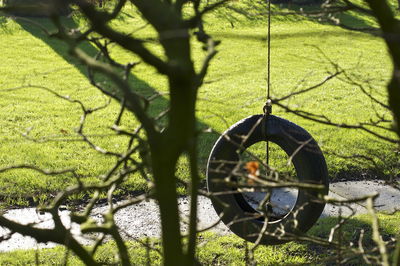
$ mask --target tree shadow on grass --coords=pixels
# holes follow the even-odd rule
[[[80,62],[68,53],[68,47],[65,42],[49,36],[38,26],[38,24],[50,31],[55,30],[55,28],[51,21],[47,18],[31,18],[17,20],[18,24],[26,31],[36,38],[41,40],[66,61],[77,69],[82,74],[89,79],[88,74],[87,67]],[[199,155],[200,165],[205,168],[206,161],[208,157],[208,154],[211,149],[212,145],[218,136],[215,134],[201,134],[199,138]],[[157,94],[157,90],[143,80],[131,73],[130,72],[128,79],[130,82],[136,93],[147,97],[152,95]],[[152,101],[148,111],[151,116],[155,117],[168,108],[169,102],[167,98],[161,96]],[[84,42],[79,46],[84,52],[93,57],[95,57],[99,51],[98,48],[88,42]],[[62,17],[61,20],[64,26],[71,29],[79,28],[78,26],[72,18],[68,18]],[[198,125],[198,129],[205,129],[210,127],[199,120]]]
[[[295,21],[299,20],[296,14],[300,15],[304,15],[306,19],[320,24],[337,26],[349,30],[368,33],[374,35],[379,35],[379,28],[376,27],[372,21],[371,17],[355,10],[351,11],[345,11],[337,12],[335,7],[330,11],[325,10],[320,6],[325,2],[322,0],[272,0],[272,4],[280,9],[272,8],[272,19],[276,18],[277,20],[284,21]],[[229,20],[232,21],[234,17],[231,13],[235,12],[244,16],[247,20],[256,22],[260,20],[266,21],[268,16],[268,11],[266,2],[255,3],[248,1],[233,9],[223,15]]]
[[[6,26],[8,17],[7,19],[7,17],[1,10],[0,13],[0,30],[2,30],[2,31],[6,29],[7,28]],[[0,7],[1,9],[1,5],[0,3]]]
[[[63,41],[49,36],[43,31],[42,27],[51,33],[55,31],[55,27],[48,18],[32,18],[27,19],[23,18],[16,20],[22,28],[36,38],[41,40],[66,61],[78,70],[82,74],[89,79],[87,67],[74,57],[69,54],[68,45]],[[149,85],[145,81],[130,73],[129,78],[132,88],[134,88],[137,93],[147,97],[156,94],[156,90]],[[157,108],[150,110],[150,115],[154,116],[168,107],[168,101],[164,98],[160,97],[159,99],[155,100],[153,105]],[[78,47],[91,57],[95,57],[99,51],[97,47],[88,42],[82,42]],[[64,26],[69,29],[76,29],[78,26],[73,19],[62,17],[61,21]],[[95,81],[107,81],[102,78],[98,80]]]
[[[307,16],[310,20],[326,25],[331,25],[341,27],[341,28],[353,31],[360,32],[368,33],[374,36],[379,35],[380,30],[376,27],[371,24],[370,17],[360,12],[354,11],[344,11],[346,12],[333,13],[335,19],[329,20],[326,19],[329,14],[325,14],[320,16]],[[300,14],[304,12],[305,14],[310,13],[321,11],[321,12],[325,11],[320,7],[322,3],[302,4],[294,4],[280,3],[280,7],[291,11]],[[286,2],[284,1],[276,1],[279,2]]]
[[[379,254],[377,250],[371,251],[377,246],[372,237],[371,216],[365,214],[363,215],[353,217],[344,223],[340,229],[336,229],[333,239],[335,241],[339,241],[339,234],[341,234],[341,243],[344,248],[351,246],[351,248],[359,248],[359,240],[362,233],[362,248],[370,255],[375,255],[377,258]],[[320,260],[322,260],[324,265],[337,265],[338,250],[314,243],[307,242],[306,244],[309,251]],[[380,233],[384,241],[390,241],[397,236],[398,221],[399,215],[397,214],[390,215],[386,214],[378,215],[381,222]],[[339,217],[326,217],[320,219],[309,232],[309,235],[325,239],[329,239],[332,230],[339,222]],[[367,265],[361,254],[351,254],[345,249],[340,256],[348,259],[343,265]],[[387,248],[389,259],[393,253],[394,245],[387,245]],[[372,264],[377,263],[372,260]]]

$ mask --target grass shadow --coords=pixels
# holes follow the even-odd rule
[[[1,9],[0,11],[0,29],[6,28],[5,27],[6,22],[7,24],[7,16]],[[0,1],[0,9],[3,8],[3,3],[2,5],[1,0]]]
[[[343,247],[351,245],[352,248],[359,248],[360,241],[359,240],[362,236],[362,248],[370,255],[379,255],[379,254],[376,248],[372,253],[372,250],[377,246],[373,239],[373,230],[371,224],[371,216],[366,214],[353,217],[343,224],[340,229],[336,229],[332,239],[335,241],[339,241],[339,234],[341,234],[341,242]],[[391,241],[398,233],[398,220],[400,215],[398,212],[394,214],[377,214],[381,225],[380,229],[380,233],[384,241]],[[322,265],[337,265],[338,251],[315,243],[306,242],[307,249],[317,257],[324,261]],[[329,239],[332,230],[339,222],[339,217],[326,217],[320,219],[314,227],[309,231],[309,235],[325,239]],[[344,258],[348,256],[349,258],[343,265],[368,265],[360,254],[356,254],[350,255],[351,253],[344,250],[341,255]],[[389,245],[387,246],[389,259],[393,253],[393,245]],[[371,262],[373,264],[379,262]]]
[[[314,17],[310,16],[308,18],[313,21],[321,24],[337,26],[347,30],[368,33],[374,36],[379,35],[379,28],[375,27],[371,22],[371,18],[366,15],[356,11],[344,11],[346,12],[334,13],[334,17],[338,20],[335,22],[334,20],[328,21],[326,18],[325,20],[323,15]],[[324,12],[320,5],[323,3],[318,3],[318,1],[308,4],[296,4],[285,3],[289,1],[275,1],[279,4],[280,8],[284,8],[292,12],[301,14],[302,12],[307,13],[320,12],[318,11]],[[327,17],[328,13],[324,15]]]
[[[372,22],[371,17],[355,10],[351,11],[335,12],[328,12],[321,8],[321,5],[325,2],[322,0],[273,0],[272,14],[272,18],[282,21],[295,21],[299,20],[299,17],[296,18],[296,14],[300,15],[304,14],[305,19],[315,22],[326,25],[338,26],[345,29],[350,30],[369,33],[376,36],[379,32],[379,28]],[[258,22],[265,22],[268,15],[268,8],[267,2],[254,3],[254,2],[247,1],[241,3],[228,11],[220,14],[230,21],[236,21],[233,12],[245,17],[247,21]],[[395,9],[394,5],[391,9]],[[331,19],[327,19],[329,15]]]
[[[7,18],[0,12],[0,28],[4,28],[4,24],[7,22]]]
[[[50,31],[55,30],[54,26],[50,20],[46,18],[29,18],[29,20],[22,19],[20,20],[17,19],[17,23],[26,31],[36,38],[42,41],[55,52],[63,58],[63,59],[74,67],[82,74],[89,79],[88,74],[87,67],[80,62],[68,53],[68,46],[62,41],[47,35],[37,24],[38,24]],[[218,136],[215,134],[201,134],[199,140],[199,158],[200,164],[204,170],[205,166],[210,151],[214,142]],[[130,73],[128,79],[135,91],[141,95],[148,96],[156,94],[157,90],[150,85],[145,81],[136,76],[132,73]],[[168,108],[169,100],[164,97],[159,97],[152,101],[148,111],[151,116],[155,117]],[[84,52],[93,57],[98,53],[98,48],[88,42],[84,42],[79,46]],[[71,29],[79,28],[78,27],[77,23],[71,18],[62,17],[61,20],[64,26]],[[198,128],[201,129],[209,128],[210,126],[200,121],[198,123]]]

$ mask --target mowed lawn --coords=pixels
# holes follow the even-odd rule
[[[86,68],[68,55],[67,47],[61,42],[48,37],[29,22],[0,17],[0,168],[13,165],[26,164],[52,170],[75,169],[84,182],[94,182],[111,167],[115,159],[98,153],[82,142],[76,132],[80,120],[81,112],[79,105],[70,103],[39,87],[45,87],[61,95],[80,100],[86,105],[93,108],[106,104],[108,99],[88,82]],[[272,96],[276,98],[321,82],[335,70],[329,60],[370,84],[372,93],[381,100],[386,101],[386,86],[391,74],[391,63],[382,39],[371,34],[346,30],[336,26],[298,17],[275,17],[272,22],[272,55],[271,60]],[[267,54],[265,17],[254,21],[241,20],[232,22],[222,16],[210,15],[206,21],[206,28],[213,37],[222,42],[218,47],[219,53],[212,62],[206,81],[199,94],[198,109],[199,128],[209,128],[217,132],[223,132],[231,125],[250,115],[261,113],[266,94],[266,60]],[[395,146],[379,140],[363,132],[326,126],[300,118],[275,107],[273,113],[302,126],[312,134],[325,152],[331,178],[360,178],[367,173],[390,177],[398,175],[398,159]],[[372,103],[357,87],[337,79],[332,79],[318,89],[303,95],[296,96],[285,102],[295,109],[301,109],[331,118],[333,122],[355,124],[369,121],[377,113],[390,118],[390,114]],[[26,204],[31,200],[38,202],[52,197],[58,191],[75,182],[75,178],[69,174],[53,176],[46,176],[30,170],[12,170],[0,174],[1,197],[5,205]],[[84,131],[93,142],[107,150],[123,152],[129,139],[114,134],[111,129],[119,110],[119,104],[113,100],[108,107],[90,116]],[[130,80],[137,90],[147,96],[157,92],[167,92],[166,80],[144,64],[139,64],[131,73]],[[205,170],[207,157],[218,134],[206,133],[199,138],[200,162],[203,178]],[[113,25],[129,33],[144,24],[133,10],[126,9],[133,17],[123,16]],[[118,192],[122,194],[147,190],[146,182],[138,176],[131,176]],[[154,102],[149,111],[155,116],[168,106],[168,96],[163,96]],[[113,48],[113,55],[124,63],[138,61],[136,57],[119,48]],[[193,58],[199,68],[205,54],[200,45],[194,41]],[[134,117],[130,114],[124,114],[122,125],[129,130],[136,125]],[[177,171],[180,178],[187,180],[189,173],[184,158]],[[150,27],[145,27],[135,34],[149,37],[155,36]],[[70,26],[83,25],[83,21],[76,17],[63,21]],[[86,43],[81,48],[93,56],[97,53],[96,48]],[[349,23],[356,24],[363,20],[350,15],[346,17]],[[42,19],[33,19],[50,29],[51,23]],[[153,50],[161,54],[158,45],[149,44]],[[359,160],[359,155],[371,157],[372,160]]]

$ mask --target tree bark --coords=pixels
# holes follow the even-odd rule
[[[400,119],[400,54],[400,28],[399,21],[395,19],[394,15],[389,6],[386,0],[366,0],[378,21],[391,57],[393,62],[394,68],[392,78],[390,82],[387,87],[389,96],[389,104],[392,110],[394,117],[394,127],[399,137],[400,137],[400,127],[399,123]]]
[[[175,174],[175,167],[177,160],[177,153],[173,154],[173,151],[170,150],[170,145],[166,145],[165,143],[159,143],[158,147],[152,149],[152,168],[155,182],[156,196],[159,205],[162,231],[163,253],[164,265],[183,265],[183,253],[180,230],[180,225],[177,198]]]

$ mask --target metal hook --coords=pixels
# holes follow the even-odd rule
[[[266,103],[263,108],[263,111],[265,115],[270,115],[272,112],[272,103],[271,99],[267,99]]]

